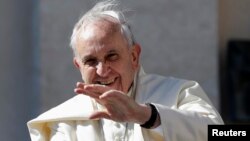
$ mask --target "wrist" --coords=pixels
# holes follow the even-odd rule
[[[147,116],[147,120],[145,121],[141,124],[140,125],[141,127],[149,129],[152,128],[154,128],[160,125],[160,118],[158,112],[156,108],[153,104],[149,103],[146,103],[147,107],[150,108],[149,116]]]
[[[140,108],[141,106],[140,111],[141,114],[137,114],[141,116],[137,118],[139,119],[137,123],[141,125],[142,124],[143,124],[147,121],[148,121],[151,116],[151,113],[152,111],[150,106],[145,104],[140,104]]]

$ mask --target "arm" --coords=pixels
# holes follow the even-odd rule
[[[177,141],[177,140],[196,141],[207,140],[207,124],[224,124],[220,116],[210,102],[203,91],[200,87],[196,82],[187,82],[179,93],[176,106],[170,107],[159,104],[155,104],[159,111],[161,122],[161,126],[166,140]]]

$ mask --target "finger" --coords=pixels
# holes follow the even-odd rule
[[[82,94],[84,91],[84,90],[80,88],[76,88],[75,87],[74,92],[78,94]]]
[[[111,90],[111,88],[107,86],[98,84],[85,84],[84,87],[85,90],[92,91],[92,92],[101,94],[109,90]]]
[[[78,94],[82,94],[84,92],[83,87],[84,89],[84,83],[82,82],[77,82],[76,85],[76,89],[75,87],[74,92]]]
[[[86,93],[87,91],[82,88],[75,88],[74,91],[75,93],[80,94]]]
[[[130,98],[124,93],[120,91],[114,90],[110,90],[106,92],[101,95],[100,95],[99,99],[101,100],[110,101],[114,100],[116,101],[123,102],[123,101],[127,102],[127,98],[128,99]]]
[[[99,99],[99,97],[100,95],[96,93],[94,93],[90,91],[88,91],[82,88],[75,88],[74,91],[76,94],[81,94],[89,96],[95,99]]]
[[[110,115],[106,112],[108,111],[96,111],[98,112],[94,112],[92,115],[91,114],[89,118],[93,120],[96,119],[105,118],[106,119],[110,119]]]
[[[99,99],[100,94],[99,96],[99,94],[88,91],[84,91],[82,94],[89,96],[95,99]]]
[[[85,83],[81,82],[77,82],[76,85],[77,88],[84,88]]]

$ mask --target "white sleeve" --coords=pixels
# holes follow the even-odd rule
[[[77,141],[76,135],[75,132],[76,123],[73,121],[61,121],[59,122],[53,122],[48,124],[48,126],[50,129],[50,141]]]
[[[207,97],[204,92],[196,82],[189,82],[180,92],[177,101],[176,107],[169,107],[159,104],[154,104],[157,108],[159,112],[161,120],[161,126],[165,140],[167,141],[171,140],[172,141],[186,140],[184,141],[196,141],[207,140],[207,124],[223,124],[223,121],[220,116]]]

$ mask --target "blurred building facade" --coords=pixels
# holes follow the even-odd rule
[[[25,141],[30,140],[26,124],[27,121],[48,109],[59,104],[74,95],[73,89],[76,81],[81,81],[81,77],[78,71],[74,67],[72,63],[73,56],[69,44],[71,33],[74,25],[82,14],[94,5],[92,0],[41,0],[28,0],[22,1],[6,0],[0,0],[0,92],[0,131],[1,140],[14,141]],[[216,106],[220,111],[220,87],[219,66],[221,65],[219,60],[224,60],[218,56],[223,56],[226,41],[233,36],[250,38],[249,31],[250,19],[245,18],[250,11],[249,4],[249,0],[191,0],[187,1],[183,0],[144,0],[143,2],[138,0],[129,0],[121,2],[132,11],[130,15],[132,27],[137,41],[141,44],[142,48],[141,64],[143,65],[146,72],[194,80],[198,81]],[[239,31],[234,28],[239,26]]]

